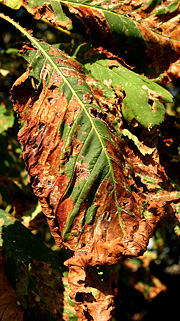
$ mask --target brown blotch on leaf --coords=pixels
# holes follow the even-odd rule
[[[76,161],[75,170],[75,186],[77,185],[79,181],[83,179],[87,180],[90,174],[90,172],[87,168],[89,164],[87,163],[81,163],[79,160],[77,163]]]
[[[60,244],[61,234],[64,228],[64,223],[66,220],[68,211],[72,209],[73,205],[70,200],[65,202],[60,205],[60,201],[63,196],[67,186],[69,179],[66,174],[61,175],[59,172],[60,160],[60,156],[64,143],[59,134],[58,129],[66,114],[68,105],[67,100],[63,92],[58,93],[58,91],[55,85],[52,90],[52,84],[56,84],[55,80],[58,75],[52,75],[52,77],[47,88],[45,84],[40,93],[36,93],[32,87],[28,79],[28,71],[14,85],[12,91],[12,96],[14,103],[15,110],[18,111],[21,120],[26,122],[22,130],[19,134],[19,140],[23,147],[23,157],[25,161],[27,169],[31,178],[32,185],[34,192],[39,198],[43,211],[47,218],[53,235],[58,244]],[[61,214],[61,220],[59,220],[60,227],[57,226],[57,217],[60,210]],[[51,102],[52,96],[54,101],[53,103]],[[26,82],[26,88],[23,87]]]
[[[91,103],[93,98],[92,95],[88,94],[90,93],[86,93],[84,94],[83,95],[83,102],[86,103]]]
[[[40,89],[36,91],[29,77],[28,71],[15,82],[12,90],[12,97],[14,105],[14,109],[18,112],[20,120],[25,123],[18,137],[23,149],[23,155],[34,192],[38,196],[43,212],[46,216],[52,233],[58,246],[64,246],[72,251],[72,257],[67,260],[65,264],[69,267],[69,282],[71,289],[71,297],[77,300],[76,307],[78,318],[86,318],[103,316],[106,320],[110,320],[113,301],[112,280],[116,281],[116,277],[108,278],[108,285],[105,290],[102,283],[98,288],[98,296],[94,297],[91,289],[94,285],[93,273],[88,273],[93,267],[118,264],[127,257],[131,258],[140,255],[146,250],[149,239],[164,218],[173,213],[174,206],[170,204],[178,199],[177,194],[173,192],[169,193],[169,187],[166,175],[161,165],[150,155],[143,157],[137,149],[129,145],[127,141],[123,142],[113,128],[112,123],[115,119],[116,111],[108,110],[108,103],[101,97],[101,91],[93,92],[91,85],[95,81],[88,78],[87,84],[96,99],[97,108],[89,107],[89,116],[98,119],[107,131],[109,138],[103,141],[102,151],[107,159],[107,164],[101,164],[103,171],[98,175],[91,176],[88,162],[84,163],[85,155],[81,151],[83,147],[83,143],[77,135],[83,130],[77,119],[82,107],[74,95],[69,102],[63,90],[58,89],[63,80],[55,71],[46,85],[46,78],[49,74],[43,77]],[[83,74],[79,75],[76,67],[69,68],[69,58],[60,51],[51,48],[51,51],[62,59],[68,60],[67,67],[63,67],[67,76],[76,77],[84,82],[87,77]],[[157,194],[152,189],[149,180],[156,179],[155,188],[163,184],[168,190]],[[69,140],[63,138],[62,131],[64,124],[69,128],[71,135]],[[77,194],[78,201],[72,198],[72,191],[75,187],[77,192],[79,186],[87,187]],[[61,236],[69,223],[69,234],[67,239]],[[68,160],[72,160],[72,167],[66,173]],[[91,183],[87,186],[88,177],[94,177]],[[121,94],[120,86],[117,91],[120,98]],[[146,218],[144,214],[146,210],[149,214]],[[87,300],[90,293],[92,300]],[[89,100],[91,94],[84,98]],[[72,211],[74,216],[72,221]]]
[[[81,108],[80,104],[74,96],[73,96],[71,100],[66,108],[66,114],[64,119],[65,123],[69,124],[70,125],[71,125],[73,121],[79,113]]]
[[[72,145],[73,153],[73,155],[76,156],[78,155],[83,145],[83,142],[82,141],[75,138],[73,138],[72,143],[73,147]]]
[[[75,70],[71,68],[61,67],[60,68],[61,72],[67,77],[70,77],[68,76],[73,77],[78,77],[79,75],[79,73]]]
[[[38,5],[31,8],[29,8],[30,13],[34,16],[35,19],[39,20],[43,18],[48,20],[52,23],[51,24],[57,27],[61,27],[65,29],[69,29],[67,28],[71,25],[71,21],[69,21],[69,22],[62,19],[62,20],[57,19],[56,13],[51,10],[51,9],[48,5],[48,3],[43,3],[42,6],[38,6]],[[26,9],[27,5],[27,1],[22,1],[22,4]]]

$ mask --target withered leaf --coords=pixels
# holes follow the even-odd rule
[[[72,292],[71,297],[77,301],[76,309],[80,319],[88,315],[97,317],[102,300],[105,320],[110,320],[113,298],[109,285],[107,289],[108,293],[101,286],[96,299],[91,289],[93,278],[90,272],[89,281],[86,269],[92,267],[117,264],[125,257],[131,257],[140,255],[145,251],[149,240],[158,224],[166,213],[166,202],[170,202],[178,198],[177,192],[170,195],[165,191],[157,196],[154,190],[150,194],[149,181],[155,179],[157,187],[164,179],[167,183],[167,178],[162,168],[150,155],[144,156],[129,148],[127,144],[122,141],[120,127],[116,117],[122,104],[123,94],[113,110],[109,108],[109,100],[103,96],[103,90],[94,89],[94,84],[98,85],[98,81],[86,75],[79,64],[63,52],[44,43],[36,42],[38,49],[28,51],[26,57],[30,62],[29,68],[14,84],[12,90],[12,97],[15,109],[18,113],[23,126],[19,134],[19,140],[23,147],[23,155],[35,195],[38,196],[43,211],[47,218],[52,233],[59,247],[63,245],[72,251],[73,256],[65,262],[69,269],[68,279]],[[79,290],[81,294],[78,300]]]
[[[42,0],[38,0],[35,2],[30,0],[26,1],[22,0],[11,1],[7,0],[2,0],[1,2],[5,5],[13,9],[18,9],[22,7],[23,7],[30,13],[34,16],[34,18],[38,20],[43,19],[48,23],[52,25],[53,27],[67,29],[71,29],[72,26],[71,21],[64,13],[62,9],[61,3],[56,1],[51,1],[51,4]]]
[[[20,118],[25,124],[19,135],[19,139],[23,147],[23,154],[35,194],[38,196],[44,212],[47,217],[58,244],[62,240],[65,246],[74,251],[78,247],[82,252],[89,251],[92,243],[106,242],[111,242],[115,239],[121,240],[129,228],[132,233],[138,227],[141,216],[140,209],[135,202],[129,187],[129,178],[125,171],[122,142],[116,131],[112,131],[108,124],[108,113],[104,118],[103,116],[108,110],[107,105],[102,111],[94,94],[92,87],[87,85],[85,73],[81,72],[81,67],[60,51],[42,43],[43,47],[50,59],[41,69],[43,58],[40,65],[40,54],[34,50],[30,51],[29,55],[38,55],[40,84],[37,91],[32,85],[29,79],[32,69],[36,67],[36,75],[38,74],[37,63],[33,62],[26,73],[14,83],[12,94],[15,109],[19,114]],[[112,258],[105,255],[104,259],[106,263],[115,263]],[[131,222],[131,227],[126,225],[127,217]],[[92,109],[97,112],[93,114]]]
[[[43,18],[48,23],[57,28],[64,28],[69,35],[68,29],[73,29],[73,23],[61,6],[65,6],[73,16],[77,16],[83,23],[90,34],[93,46],[110,56],[115,55],[127,65],[131,66],[137,72],[147,76],[149,78],[154,79],[163,84],[169,81],[176,80],[179,76],[179,62],[180,56],[179,33],[180,24],[179,19],[180,6],[178,0],[172,1],[167,0],[162,3],[154,1],[141,1],[137,0],[132,2],[113,0],[107,2],[103,1],[77,0],[64,0],[60,1],[54,0],[50,4],[41,0],[35,1],[24,1],[20,0],[15,2],[4,0],[2,3],[13,8],[17,8],[24,7],[38,20]]]
[[[82,21],[90,33],[92,42],[95,47],[100,48],[106,52],[107,48],[111,53],[115,54],[125,61],[129,65],[136,68],[134,70],[151,78],[157,78],[159,82],[164,83],[170,80],[177,78],[177,66],[180,56],[179,33],[179,15],[180,7],[178,1],[163,1],[163,3],[148,1],[110,1],[106,2],[102,1],[83,1],[72,0],[68,1],[60,1],[67,5],[71,13],[79,17]]]

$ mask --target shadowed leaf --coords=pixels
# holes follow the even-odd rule
[[[14,289],[10,283],[7,279],[5,275],[5,269],[3,265],[2,254],[1,252],[0,254],[0,281],[1,279],[0,286],[0,320],[3,321],[15,320],[19,321],[23,321],[23,312],[17,303],[17,295]]]
[[[34,18],[38,20],[43,19],[45,22],[50,24],[58,29],[59,27],[65,29],[71,29],[71,22],[69,18],[63,13],[62,7],[60,2],[55,1],[51,1],[51,3],[45,2],[42,0],[38,0],[36,1],[32,0],[28,1],[18,0],[1,0],[0,2],[5,5],[13,9],[18,9],[22,7],[23,7],[30,13],[34,16]]]
[[[169,4],[169,1],[163,1],[163,3],[156,1],[128,1],[112,1],[106,2],[102,1],[78,0],[67,1],[65,0],[60,3],[67,5],[71,13],[79,17],[84,23],[91,35],[91,39],[94,46],[107,50],[123,59],[128,64],[135,68],[135,71],[144,74],[150,78],[156,78],[160,82],[165,82],[171,79],[179,77],[178,68],[180,55],[179,34],[179,2],[175,1]]]
[[[91,36],[92,43],[95,47],[104,52],[114,54],[122,61],[134,68],[136,72],[145,75],[150,78],[156,78],[157,82],[164,83],[179,78],[179,60],[180,56],[179,33],[179,13],[180,9],[178,0],[172,2],[166,1],[162,3],[158,1],[129,1],[111,1],[107,2],[101,1],[73,0],[51,1],[51,4],[39,0],[35,2],[31,0],[27,2],[21,1],[2,1],[2,3],[13,8],[25,7],[37,20],[42,19],[53,26],[57,28],[69,29],[73,28],[73,23],[61,6],[68,8],[72,16],[77,16],[84,24]]]
[[[61,259],[53,252],[48,248],[42,242],[20,223],[15,220],[4,211],[0,210],[0,220],[1,242],[3,246],[3,250],[6,255],[6,272],[8,277],[13,284],[15,288],[18,300],[23,308],[29,311],[34,320],[73,320],[77,320],[74,309],[73,304],[68,301],[67,298],[69,291],[67,284],[67,272]],[[5,321],[7,319],[1,319]]]

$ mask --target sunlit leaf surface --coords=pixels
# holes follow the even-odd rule
[[[175,231],[179,235],[179,212],[178,201],[180,194],[176,183],[170,184],[168,159],[177,164],[180,156],[174,155],[174,139],[177,143],[177,135],[166,135],[168,117],[165,113],[165,103],[172,103],[172,96],[157,83],[165,84],[179,78],[179,1],[107,1],[90,0],[55,1],[47,2],[31,1],[0,1],[13,9],[24,7],[34,18],[55,28],[56,38],[61,44],[50,45],[35,38],[32,32],[25,29],[10,18],[0,13],[0,17],[14,25],[31,42],[25,44],[21,52],[28,63],[27,71],[15,81],[11,91],[11,97],[22,127],[18,136],[32,188],[41,206],[37,206],[37,199],[29,205],[27,200],[18,207],[18,203],[25,195],[19,179],[10,184],[10,179],[2,177],[0,187],[2,207],[8,212],[21,219],[26,228],[11,218],[6,212],[0,213],[1,241],[7,261],[7,274],[13,279],[21,306],[29,311],[34,320],[99,320],[99,316],[106,321],[111,320],[120,261],[124,261],[124,271],[133,270],[135,264],[138,274],[138,264],[146,268],[146,257],[132,260],[145,252],[149,241],[157,228],[171,218],[175,226]],[[62,261],[51,250],[47,250],[41,242],[35,247],[35,237],[27,229],[37,229],[37,218],[41,213],[44,223],[44,216],[41,212],[41,208],[46,217],[57,246],[69,250],[64,263],[69,269],[69,274]],[[146,271],[144,284],[133,279],[129,284],[143,294],[145,298],[152,298],[166,288],[152,274]],[[0,118],[0,130],[3,143],[12,129],[14,117],[3,101]],[[12,172],[9,158],[5,161],[6,149],[11,150],[13,142],[8,138],[4,144],[1,170],[2,176],[6,170]],[[172,152],[164,157],[165,147],[173,145]],[[14,165],[16,162],[15,153],[11,152]],[[4,64],[1,77],[6,69]],[[63,36],[59,38],[59,32],[63,32]]]
[[[15,109],[18,113],[23,126],[19,134],[19,140],[23,147],[23,156],[30,176],[33,189],[39,200],[52,232],[58,246],[64,246],[74,252],[74,256],[65,262],[69,267],[69,283],[72,291],[71,298],[76,300],[79,291],[83,296],[83,304],[78,304],[79,317],[83,317],[85,306],[88,306],[89,313],[96,318],[99,310],[103,313],[105,319],[110,320],[113,303],[112,285],[113,279],[110,274],[109,278],[108,295],[104,295],[103,284],[99,284],[100,291],[97,296],[93,295],[94,272],[90,270],[87,282],[85,268],[95,266],[114,265],[121,261],[125,256],[136,256],[144,252],[155,227],[165,214],[164,202],[171,202],[179,197],[176,192],[169,193],[159,186],[168,179],[161,166],[153,160],[153,155],[147,161],[139,154],[134,153],[122,139],[123,131],[121,127],[121,108],[128,108],[133,111],[130,120],[135,118],[149,128],[153,125],[162,121],[164,110],[159,117],[163,108],[162,101],[171,99],[170,95],[159,86],[114,63],[109,68],[109,61],[96,62],[93,68],[86,66],[91,72],[91,76],[85,73],[81,65],[63,52],[47,44],[34,39],[33,43],[36,49],[24,46],[25,57],[30,63],[28,70],[15,83],[12,89],[12,97]],[[149,123],[139,111],[140,105],[149,111]],[[139,89],[139,95],[136,106],[131,97]],[[145,153],[142,145],[143,155],[153,154],[153,150],[147,148]],[[159,114],[151,108],[153,104],[159,109]],[[104,84],[101,75],[107,71]],[[138,145],[137,141],[130,134],[130,138]],[[156,121],[152,120],[154,111]],[[160,193],[157,198],[157,189]],[[124,116],[128,118],[122,109]],[[149,103],[150,98],[153,103]]]

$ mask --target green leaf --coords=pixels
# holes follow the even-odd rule
[[[12,264],[17,264],[17,260],[24,261],[31,261],[35,260],[44,262],[48,264],[53,268],[62,273],[63,269],[63,262],[59,259],[55,253],[45,246],[43,242],[35,236],[26,228],[22,224],[16,220],[10,215],[5,212],[4,210],[0,209],[1,229],[1,243],[3,239],[3,245],[6,250],[11,251],[11,256],[14,256],[14,260],[12,260]],[[12,259],[12,257],[9,258]]]
[[[32,207],[27,211],[23,213],[23,220],[26,224],[27,223],[36,218],[36,216],[42,212],[41,206],[40,205],[38,201],[37,205],[36,205]]]
[[[169,5],[169,1],[162,2],[153,0],[143,4],[121,1],[117,3],[112,1],[106,2],[102,1],[78,0],[62,0],[61,3],[68,6],[70,12],[80,18],[86,26],[91,35],[92,44],[97,48],[100,48],[107,52],[107,50],[123,59],[129,65],[133,67],[136,72],[147,76],[152,79],[156,79],[160,82],[167,81],[167,72],[171,64],[178,60],[179,44],[178,31],[175,35],[172,32],[171,24],[167,24],[167,19],[163,19],[164,15],[179,12],[176,10],[178,0]],[[173,68],[172,72],[177,77]],[[172,24],[176,25],[173,20]],[[174,26],[172,31],[175,31]]]
[[[168,5],[165,5],[162,9],[161,7],[156,9],[155,13],[157,16],[160,15],[164,15],[174,12],[178,9],[178,2],[180,1],[176,0],[174,1]]]
[[[131,60],[131,64],[135,64],[142,65],[142,60],[140,57],[143,53],[146,48],[146,43],[136,23],[136,22],[122,14],[119,14],[115,9],[120,6],[120,4],[107,3],[100,1],[80,0],[70,0],[60,1],[63,4],[77,8],[81,7],[79,12],[84,12],[85,15],[79,15],[80,17],[91,32],[92,42],[96,44],[98,42],[99,44],[106,42],[108,49],[114,43],[121,52],[121,54],[127,61],[127,63]],[[102,12],[102,16],[97,20],[95,17],[97,34],[102,27],[102,40],[97,36],[94,28],[94,24],[88,20],[89,16],[88,13],[86,14],[86,9],[87,11],[92,9],[90,16],[96,16],[96,11],[93,11],[94,9],[99,11],[97,12]],[[78,16],[78,12],[71,11]],[[128,52],[127,48],[131,48]],[[103,32],[104,27],[105,35]]]
[[[31,0],[24,4],[23,1],[19,0],[0,0],[3,4],[11,8],[12,9],[20,9],[20,7],[25,7],[25,9],[35,17],[35,19],[39,20],[41,19],[50,24],[54,27],[59,28],[61,31],[61,28],[66,29],[72,29],[72,25],[70,19],[64,13],[62,9],[61,3],[56,1],[51,1],[51,3],[45,2],[42,0]]]
[[[179,236],[180,236],[180,222],[176,221],[174,228],[174,232]]]
[[[0,246],[3,246],[3,240],[2,231],[4,226],[6,226],[10,225],[14,223],[14,219],[9,216],[8,213],[1,209],[0,210]]]
[[[14,116],[13,109],[11,108],[7,108],[5,104],[3,103],[1,103],[0,106],[0,133],[2,133],[7,130],[7,129],[12,127],[14,123]]]
[[[25,5],[24,6],[28,12],[35,16],[36,19],[42,19],[46,22],[57,28],[70,29],[72,29],[72,25],[70,20],[64,13],[62,9],[61,3],[56,1],[51,1],[51,3],[45,2],[42,0],[31,0]]]
[[[21,7],[22,1],[20,0],[9,0],[3,1],[5,0],[0,0],[0,2],[9,7],[12,9],[16,9],[17,10]]]
[[[91,72],[92,76],[102,82],[110,83],[112,89],[117,90],[121,85],[121,90],[124,91],[125,97],[123,101],[122,111],[124,118],[128,121],[132,121],[134,118],[142,125],[147,128],[151,128],[155,125],[163,122],[165,113],[165,109],[162,102],[172,102],[172,97],[170,93],[161,86],[146,78],[126,68],[121,65],[116,61],[98,60],[93,63],[86,63],[85,66],[87,70]]]
[[[65,28],[69,30],[72,29],[72,25],[70,19],[66,16],[68,15],[65,15],[62,9],[62,7],[60,1],[59,2],[53,1],[51,1],[51,5],[53,10],[53,12],[57,25],[60,25]],[[42,2],[43,4],[43,1]]]
[[[174,227],[174,231],[179,237],[180,235],[180,221],[176,219],[175,218]],[[180,214],[180,203],[178,204],[177,205],[177,209],[176,209],[178,217]]]
[[[104,14],[109,26],[114,40],[117,45],[120,46],[125,59],[126,59],[126,55],[131,62],[135,61],[140,63],[140,57],[146,48],[146,44],[144,39],[140,31],[135,22],[127,17],[126,17],[115,12],[106,10],[102,10]],[[129,47],[131,48],[130,53],[125,50]],[[141,63],[142,65],[142,60]]]
[[[59,75],[61,80],[58,89],[59,93],[63,92],[69,104],[75,97],[77,106],[79,105],[77,115],[69,125],[63,121],[59,124],[59,130],[64,145],[60,157],[61,163],[60,168],[62,168],[60,174],[64,175],[64,170],[69,180],[63,197],[70,194],[74,205],[73,209],[68,215],[65,228],[63,234],[65,239],[69,238],[71,234],[71,229],[74,219],[79,213],[81,207],[84,201],[88,199],[89,207],[85,221],[90,222],[96,214],[97,206],[93,205],[94,199],[97,191],[102,182],[108,180],[113,187],[113,191],[119,222],[123,231],[124,231],[120,216],[122,209],[117,199],[117,193],[116,189],[117,183],[115,178],[113,165],[114,161],[119,167],[119,160],[114,160],[108,150],[111,144],[113,149],[118,149],[114,136],[100,117],[97,117],[93,114],[100,109],[89,87],[81,74],[70,65],[70,58],[66,57],[64,53],[43,42],[39,42],[37,39],[33,38],[33,42],[38,50],[29,50],[25,56],[26,60],[30,61],[30,74],[37,82],[38,89],[43,79],[48,87],[51,77],[57,75],[57,84]],[[75,171],[81,171],[84,175],[72,190],[71,183]],[[83,145],[77,153],[73,151],[74,140],[78,142],[79,146]],[[67,152],[69,154],[67,162],[66,156]],[[43,122],[42,118],[36,121]],[[77,125],[79,128],[77,132]]]
[[[76,314],[73,306],[68,303],[68,300],[64,299],[63,295],[67,296],[69,289],[65,290],[66,284],[63,285],[64,279],[63,275],[67,273],[62,261],[58,255],[45,246],[43,242],[34,235],[19,222],[2,210],[0,210],[0,219],[1,245],[7,258],[6,269],[7,276],[14,284],[16,292],[18,296],[18,300],[24,309],[28,310],[32,319],[35,320],[46,320],[55,321],[61,315],[63,321],[63,313],[65,309],[67,314],[74,319],[71,320],[77,320]]]

